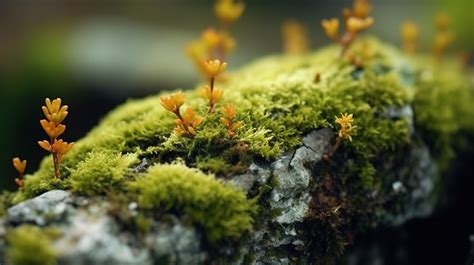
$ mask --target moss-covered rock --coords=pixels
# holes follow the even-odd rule
[[[37,172],[26,177],[25,187],[15,195],[14,202],[32,198],[52,189],[71,190],[74,194],[92,197],[100,195],[112,205],[108,212],[123,230],[138,241],[143,231],[156,232],[157,224],[167,224],[171,215],[182,223],[203,232],[204,244],[208,259],[230,262],[227,258],[241,256],[236,262],[270,260],[276,264],[285,262],[308,263],[312,262],[329,263],[344,250],[356,233],[380,224],[396,225],[420,214],[429,214],[438,198],[441,187],[440,176],[448,167],[458,149],[468,146],[467,137],[474,134],[474,109],[470,105],[474,98],[473,78],[454,60],[447,58],[440,61],[423,55],[407,57],[396,49],[369,37],[356,42],[348,52],[359,60],[341,59],[339,47],[330,46],[306,55],[276,55],[261,59],[216,82],[226,92],[215,113],[208,114],[206,101],[194,89],[186,92],[186,107],[191,107],[205,118],[193,138],[173,134],[174,117],[160,105],[160,94],[143,99],[129,101],[112,112],[84,138],[80,139],[61,165],[62,179],[54,178],[51,158],[45,158]],[[356,129],[351,141],[343,141],[332,157],[321,158],[332,148],[338,127],[334,117],[342,113],[353,113]],[[220,106],[231,102],[237,109],[236,120],[243,123],[231,140],[221,122]],[[255,201],[260,208],[255,216]],[[143,219],[149,225],[143,230]],[[252,227],[259,232],[251,234]]]

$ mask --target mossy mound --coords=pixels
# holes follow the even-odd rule
[[[261,59],[233,73],[216,83],[225,90],[224,99],[213,114],[207,114],[207,102],[198,96],[197,89],[186,92],[187,99],[184,107],[190,106],[205,118],[193,138],[173,134],[174,117],[160,105],[160,98],[164,93],[144,99],[129,101],[111,113],[83,139],[79,140],[61,165],[62,179],[54,178],[51,158],[45,158],[37,172],[26,177],[25,188],[16,194],[15,202],[31,198],[51,189],[64,189],[90,196],[118,193],[132,199],[137,198],[144,210],[171,211],[186,215],[195,223],[203,227],[209,240],[216,241],[229,237],[238,238],[250,229],[255,209],[251,199],[242,192],[217,180],[246,171],[251,162],[258,160],[271,161],[300,146],[303,135],[317,128],[337,128],[334,118],[342,113],[353,113],[357,128],[351,142],[345,140],[338,150],[335,163],[346,176],[339,182],[350,187],[353,205],[363,205],[367,199],[363,194],[379,190],[384,181],[383,171],[378,170],[377,164],[389,154],[402,153],[404,148],[420,137],[426,142],[443,169],[447,167],[455,149],[465,145],[465,136],[474,133],[474,109],[470,105],[474,98],[473,79],[452,59],[438,60],[425,56],[406,57],[397,50],[372,38],[366,38],[355,43],[349,52],[352,59],[340,58],[340,47],[330,46],[306,55],[278,55]],[[237,108],[237,119],[243,123],[234,138],[228,139],[226,128],[220,123],[220,107],[228,102]],[[414,124],[403,115],[391,115],[409,105],[414,111]],[[183,161],[181,165],[172,165],[177,160]]]

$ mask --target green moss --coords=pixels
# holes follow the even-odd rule
[[[81,161],[74,170],[71,171],[70,177],[72,190],[77,193],[90,196],[104,194],[106,191],[120,189],[125,180],[125,176],[129,167],[137,162],[137,158],[136,155],[123,155],[107,150],[97,150],[89,153],[85,160]]]
[[[8,208],[13,204],[13,200],[14,194],[8,191],[3,191],[0,195],[0,218],[4,216],[6,213]]]
[[[56,258],[57,254],[55,252],[50,246],[51,242],[49,236],[36,226],[25,225],[9,231],[6,237],[9,247],[7,248],[6,257],[8,264],[15,265],[52,265],[57,264]]]
[[[415,130],[429,145],[440,164],[448,164],[456,146],[464,140],[462,133],[472,133],[474,126],[473,109],[468,106],[474,100],[472,79],[462,72],[459,65],[449,60],[437,64],[424,57],[407,58],[396,49],[373,38],[364,38],[353,44],[350,52],[364,59],[361,67],[352,65],[349,61],[339,57],[340,47],[330,46],[303,56],[276,55],[261,59],[231,74],[231,79],[217,83],[225,92],[221,105],[230,102],[237,108],[237,119],[243,124],[233,140],[227,138],[225,129],[220,122],[219,107],[214,114],[207,114],[207,104],[194,90],[186,91],[186,107],[192,107],[205,118],[193,139],[172,134],[174,117],[159,104],[161,94],[138,100],[132,100],[117,108],[84,138],[78,141],[74,149],[66,156],[62,166],[63,180],[53,178],[51,158],[44,160],[38,172],[27,178],[25,191],[17,197],[28,198],[54,188],[71,189],[71,172],[80,172],[89,158],[89,153],[95,150],[106,150],[111,154],[128,153],[160,163],[167,163],[181,157],[188,166],[196,167],[222,177],[242,171],[252,161],[262,158],[268,160],[276,159],[284,152],[301,146],[301,137],[315,128],[338,128],[334,121],[335,116],[345,112],[354,114],[357,129],[352,142],[344,142],[337,152],[336,159],[347,160],[349,156],[358,166],[350,170],[352,182],[367,190],[378,189],[381,180],[376,171],[376,160],[381,154],[399,149],[410,142],[409,127],[406,119],[387,116],[387,111],[411,105],[415,112]],[[106,185],[99,184],[91,194],[103,193]],[[320,73],[321,82],[314,83],[315,73]]]
[[[252,217],[256,210],[255,202],[247,199],[244,193],[235,189],[233,186],[225,186],[211,175],[207,175],[195,169],[189,168],[181,164],[153,165],[146,174],[129,184],[130,192],[138,194],[138,200],[139,206],[143,209],[154,209],[160,211],[176,211],[186,215],[196,224],[202,227],[206,234],[207,239],[212,243],[225,239],[239,238],[243,233],[248,232],[252,229]]]

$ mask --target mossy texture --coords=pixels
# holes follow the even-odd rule
[[[214,243],[224,239],[235,239],[241,237],[243,233],[252,230],[252,218],[256,211],[256,205],[253,200],[248,200],[244,194],[232,186],[225,186],[211,175],[206,175],[198,170],[189,168],[181,164],[170,164],[166,165],[156,165],[150,168],[144,176],[140,177],[129,185],[130,190],[138,195],[138,202],[140,207],[144,209],[153,209],[159,211],[171,211],[186,215],[196,224],[203,227],[206,233],[209,242]]]
[[[120,188],[120,186],[124,183],[126,174],[130,167],[138,161],[136,155],[131,154],[122,156],[121,154],[112,152],[108,150],[103,151],[99,150],[90,152],[85,160],[81,161],[74,170],[71,171],[70,177],[72,190],[77,193],[90,196],[103,194],[108,191],[113,191]]]
[[[33,197],[51,189],[71,189],[78,193],[91,196],[106,193],[110,190],[130,196],[137,194],[141,207],[161,211],[177,211],[190,217],[191,221],[203,227],[209,241],[218,241],[227,237],[237,237],[250,230],[255,209],[252,201],[245,198],[244,193],[225,186],[208,173],[220,178],[245,171],[251,162],[260,159],[271,161],[285,152],[299,147],[303,135],[317,128],[333,128],[335,133],[339,128],[334,119],[342,113],[353,113],[356,130],[352,142],[344,141],[333,158],[343,174],[340,181],[354,205],[366,205],[368,193],[380,191],[383,174],[378,168],[380,160],[394,154],[400,154],[413,139],[424,139],[442,167],[446,168],[456,148],[465,144],[465,136],[474,133],[473,92],[473,79],[454,61],[448,58],[438,62],[423,56],[406,57],[396,49],[373,38],[365,38],[357,41],[348,52],[363,64],[355,64],[349,59],[340,57],[340,47],[330,46],[306,55],[276,55],[260,59],[216,82],[224,91],[224,99],[218,104],[216,112],[209,114],[206,100],[198,96],[197,89],[186,91],[186,107],[192,107],[204,120],[193,139],[173,133],[174,117],[160,105],[160,96],[171,93],[163,93],[139,100],[131,100],[112,112],[84,138],[78,141],[61,165],[62,179],[54,178],[52,158],[45,158],[37,172],[26,177],[25,188],[15,196],[15,201]],[[236,121],[243,122],[233,139],[228,139],[226,128],[220,123],[220,107],[231,102],[237,109]],[[147,165],[155,165],[142,176],[137,173],[145,171],[147,166],[135,168],[132,174],[128,174],[138,161],[147,161]],[[415,123],[410,125],[410,119],[398,113],[405,108],[414,110]],[[168,164],[180,159],[184,164]]]
[[[8,264],[15,265],[53,265],[57,264],[56,257],[57,255],[50,245],[50,239],[48,235],[42,231],[39,227],[27,225],[25,225],[9,231],[6,238],[9,246],[6,253],[6,257]]]

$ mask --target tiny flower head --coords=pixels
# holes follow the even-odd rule
[[[340,125],[341,128],[339,129],[338,136],[343,139],[347,139],[352,142],[352,136],[351,138],[352,131],[357,127],[352,125],[353,119],[353,114],[346,114],[348,113],[343,114],[341,113],[340,117],[335,116],[335,122]]]
[[[15,178],[15,182],[19,188],[23,188],[25,185],[25,180],[22,178]]]
[[[160,103],[163,107],[169,111],[174,113],[178,112],[180,107],[184,104],[185,100],[185,96],[183,92],[179,91],[179,92],[171,94],[170,96],[164,96],[160,97]]]
[[[215,89],[211,90],[210,86],[206,85],[205,87],[200,90],[201,97],[202,96],[206,98],[207,98],[212,105],[219,101],[222,97],[223,93],[223,90],[218,88],[213,88]]]
[[[48,98],[45,99],[45,105],[47,106],[42,106],[42,110],[45,116],[48,120],[57,124],[61,123],[67,116],[68,114],[68,107],[67,105],[61,106],[61,99],[59,98],[55,99],[52,101]]]
[[[371,17],[363,18],[354,17],[350,17],[346,22],[346,30],[349,32],[353,33],[357,33],[370,27],[374,23],[374,19]]]
[[[450,19],[448,15],[444,14],[438,14],[436,17],[436,27],[438,31],[442,31],[447,30],[449,25]]]
[[[50,138],[55,139],[64,133],[66,129],[66,126],[62,124],[56,124],[56,123],[52,121],[48,121],[44,119],[40,120],[40,122],[41,125],[44,130]]]
[[[227,66],[227,64],[226,62],[222,62],[222,64],[220,60],[210,60],[205,62],[205,67],[207,74],[211,77],[215,77],[226,70]]]
[[[332,18],[330,19],[326,19],[322,20],[321,24],[324,30],[326,35],[330,38],[336,38],[338,34],[339,30],[339,20],[336,18]]]
[[[406,42],[411,42],[416,41],[419,35],[419,28],[416,23],[415,23],[411,21],[405,21],[401,26],[401,33],[402,39]]]
[[[342,114],[342,112],[340,117],[335,117],[335,122],[342,126],[351,126],[351,125],[353,121],[353,114],[346,114],[348,113]]]
[[[225,105],[222,110],[223,113],[227,120],[233,120],[235,117],[235,109],[232,104],[229,103]]]
[[[16,157],[12,159],[12,161],[13,165],[19,174],[22,175],[24,174],[27,164],[27,160],[23,160],[23,162],[20,158]]]
[[[370,4],[368,0],[355,0],[353,4],[353,13],[352,11],[353,16],[360,18],[367,18],[370,13],[372,9],[372,5]]]
[[[207,47],[212,49],[219,45],[219,44],[221,41],[221,37],[219,33],[214,29],[213,28],[209,28],[205,30],[204,30],[201,37],[202,41],[206,44]]]
[[[73,148],[74,144],[75,143],[69,143],[65,142],[61,139],[59,140],[55,140],[51,148],[57,155],[59,161],[62,161],[65,155]]]
[[[218,0],[215,5],[214,8],[217,18],[224,23],[231,23],[237,20],[242,14],[246,6],[242,3],[238,3],[233,0]]]
[[[51,152],[52,152],[52,149],[50,144],[49,141],[45,140],[41,140],[43,141],[38,141],[38,145],[46,151]]]

